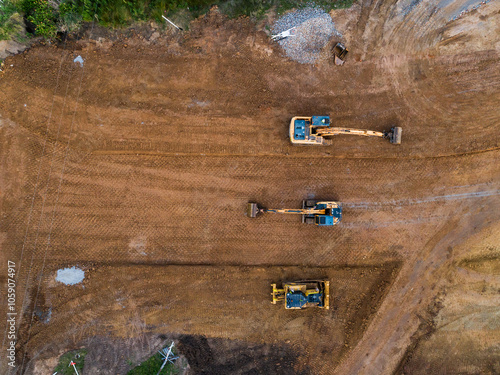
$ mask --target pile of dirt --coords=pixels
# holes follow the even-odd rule
[[[16,54],[22,52],[28,48],[28,45],[19,43],[13,40],[2,40],[4,41],[0,41],[0,60],[4,59],[8,57]]]

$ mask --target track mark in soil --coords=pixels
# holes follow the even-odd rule
[[[465,193],[451,194],[431,197],[420,199],[413,199],[397,200],[381,202],[358,202],[354,203],[348,202],[343,202],[343,206],[354,209],[364,209],[381,206],[400,206],[432,203],[440,201],[448,201],[479,198],[494,196],[500,195],[500,190],[491,190],[489,191],[485,191]]]
[[[476,272],[481,273],[495,275],[500,275],[500,255],[486,255],[486,256],[470,258],[471,259],[465,259],[459,262],[458,265],[460,267],[466,268]]]

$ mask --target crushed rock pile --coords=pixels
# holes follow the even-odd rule
[[[278,43],[284,50],[288,57],[300,63],[306,63],[313,64],[318,60],[321,50],[328,42],[333,35],[341,36],[335,28],[330,15],[319,8],[311,7],[299,9],[286,14],[275,22],[272,29],[273,34],[278,34],[294,27],[292,36],[279,40]]]

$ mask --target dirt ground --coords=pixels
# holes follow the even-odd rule
[[[194,374],[491,374],[499,372],[500,208],[500,63],[500,2],[490,2],[453,20],[477,1],[416,1],[360,1],[348,10],[332,11],[332,16],[350,51],[345,66],[334,66],[326,56],[314,66],[292,62],[248,19],[226,20],[215,11],[193,23],[188,33],[157,32],[146,26],[114,34],[90,25],[80,36],[55,45],[39,45],[6,60],[0,80],[0,269],[7,270],[7,260],[16,261],[17,367],[11,371],[2,357],[0,373],[47,374],[62,352],[85,346],[89,351],[84,374],[122,374],[174,338]],[[287,126],[293,115],[329,114],[337,126],[386,130],[395,125],[403,127],[403,144],[397,147],[383,140],[339,136],[327,147],[291,147]],[[270,282],[323,277],[331,282],[331,310],[290,311],[270,303]],[[251,220],[245,216],[246,202],[254,201],[268,207],[299,207],[304,198],[333,199],[343,203],[343,222],[332,229],[308,226],[292,215],[270,215]],[[77,266],[85,270],[84,282],[70,287],[54,280],[58,268]],[[7,271],[0,273],[1,285],[7,285]],[[8,303],[3,303],[0,312],[5,316]],[[84,66],[72,61],[81,55]]]

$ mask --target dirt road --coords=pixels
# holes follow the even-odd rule
[[[98,336],[132,340],[143,335],[196,335],[251,345],[257,373],[366,374],[399,372],[402,360],[409,370],[419,367],[408,359],[408,350],[415,348],[423,323],[437,316],[431,308],[456,281],[457,264],[470,253],[465,241],[475,238],[475,247],[487,246],[500,217],[499,116],[500,83],[498,31],[500,5],[492,1],[452,22],[458,2],[447,6],[424,0],[409,10],[400,2],[364,2],[332,15],[351,49],[349,60],[341,69],[324,60],[314,67],[289,61],[276,46],[247,20],[226,21],[215,12],[194,23],[188,35],[164,35],[150,43],[143,32],[115,39],[98,28],[87,30],[86,37],[56,46],[39,46],[7,60],[7,69],[0,78],[0,183],[2,268],[11,259],[18,265],[17,303],[19,318],[17,372],[37,373],[37,364]],[[327,113],[340,126],[386,130],[395,125],[403,126],[403,145],[395,146],[381,140],[338,136],[329,147],[292,147],[287,137],[290,116]],[[270,282],[309,277],[331,279],[333,310],[289,312],[269,304]],[[299,207],[304,198],[336,199],[344,203],[344,221],[334,229],[302,225],[296,216],[268,215],[252,220],[244,216],[246,202],[255,201],[269,207]],[[53,280],[57,269],[76,265],[87,271],[83,284],[69,287]],[[259,368],[257,344],[263,354],[279,346],[294,354],[286,365],[278,361]],[[219,373],[245,373],[249,367],[218,367]],[[425,350],[419,350],[419,361],[425,361]],[[83,66],[73,60],[81,55]],[[490,333],[479,330],[479,338]]]

